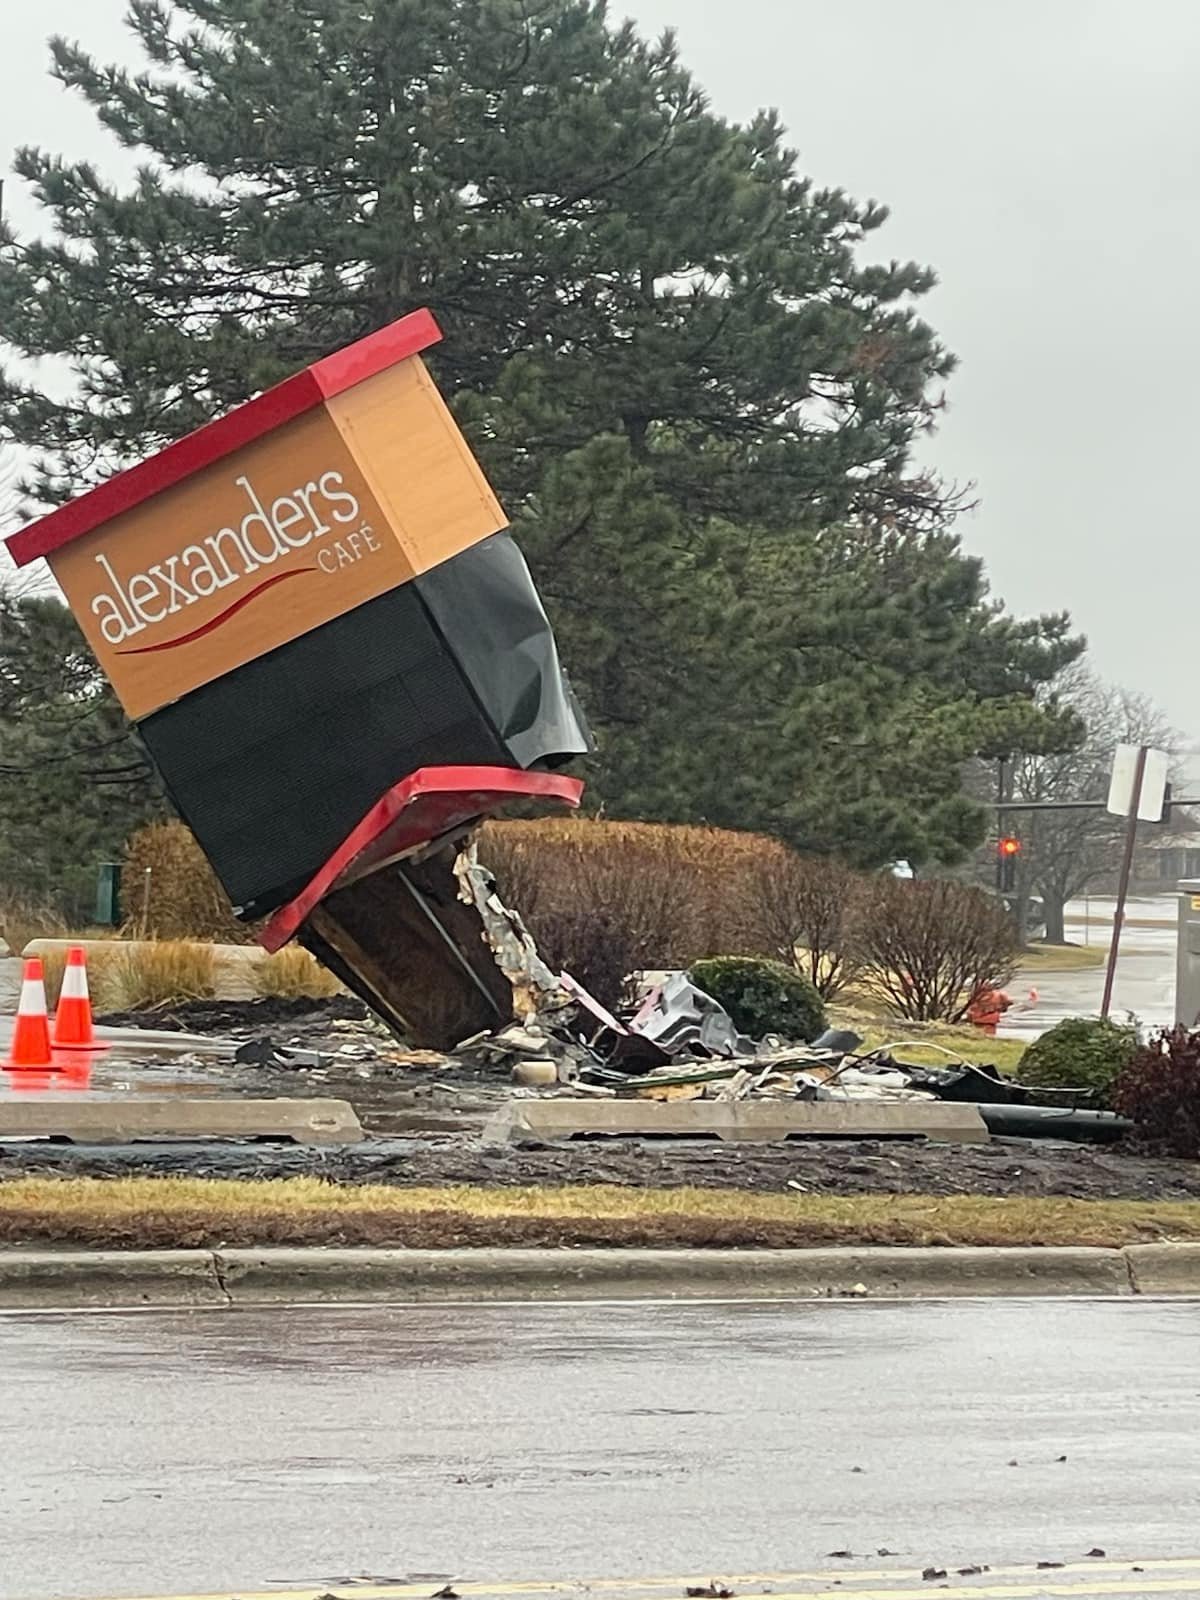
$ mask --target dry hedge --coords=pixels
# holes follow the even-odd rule
[[[773,838],[723,829],[572,817],[488,823],[479,834],[479,857],[494,872],[502,898],[523,916],[550,966],[569,972],[607,1006],[618,1003],[631,973],[684,967],[711,956],[765,956],[791,962],[826,999],[860,983],[907,1018],[957,1020],[980,986],[1010,977],[1017,949],[1012,923],[990,895],[935,879],[914,884],[855,872],[836,861],[802,856]],[[194,838],[180,822],[145,827],[129,844],[125,883],[127,931],[137,937],[253,943],[254,931],[234,918],[231,905]],[[285,986],[305,975],[276,969]]]
[[[182,822],[173,820],[151,824],[134,834],[128,844],[122,882],[122,898],[126,932],[130,937],[157,939],[200,939],[223,943],[253,943],[254,932],[234,915],[232,905],[192,833]]]
[[[502,896],[524,916],[548,961],[569,971],[602,1000],[615,1001],[628,974],[643,967],[677,967],[707,955],[774,953],[770,933],[756,927],[757,885],[784,868],[791,853],[775,841],[759,836],[712,828],[570,819],[490,823],[481,831],[480,856],[496,875]],[[228,899],[191,832],[177,820],[144,827],[129,843],[123,889],[127,932],[138,937],[249,943],[254,932],[235,918]]]
[[[639,970],[684,967],[705,955],[762,954],[767,948],[753,926],[751,885],[764,863],[787,856],[783,846],[762,836],[712,828],[573,818],[488,823],[481,832],[479,856],[495,875],[500,893],[524,918],[548,963],[569,972],[606,1005],[618,1001],[627,975]]]

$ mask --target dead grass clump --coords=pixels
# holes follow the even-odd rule
[[[257,995],[267,998],[291,999],[304,998],[319,999],[330,998],[340,992],[339,981],[305,949],[297,945],[289,945],[272,955],[264,955],[254,965],[254,982]]]
[[[104,1009],[118,1011],[152,1010],[164,1006],[213,997],[215,990],[215,952],[212,946],[184,941],[165,941],[114,947],[111,957],[106,955],[103,965],[106,992]]]
[[[89,950],[87,961],[88,988],[94,1011],[113,1009],[113,985],[112,962],[116,951],[115,946],[113,952]],[[46,995],[49,1009],[52,1013],[58,1004],[67,963],[67,947],[43,950],[39,957],[42,963]]]

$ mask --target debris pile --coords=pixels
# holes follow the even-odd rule
[[[796,1044],[771,1036],[756,1041],[740,1033],[728,1012],[679,970],[660,976],[621,1015],[608,1011],[567,974],[546,982],[547,973],[523,930],[519,948],[537,964],[537,985],[518,980],[508,947],[505,971],[524,1002],[522,1019],[494,1033],[478,1034],[459,1045],[453,1055],[510,1075],[517,1095],[679,1101],[940,1102],[975,1105],[991,1133],[1114,1141],[1129,1129],[1125,1120],[1090,1106],[1088,1091],[1034,1088],[1006,1079],[995,1066],[971,1063],[946,1050],[946,1067],[925,1067],[897,1061],[893,1053],[905,1040],[863,1051],[860,1034],[832,1028],[810,1043]],[[519,920],[505,911],[507,921],[519,928]]]

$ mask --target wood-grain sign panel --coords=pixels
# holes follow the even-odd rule
[[[504,515],[419,357],[413,356],[369,377],[49,553],[52,570],[129,716],[135,720],[428,570],[506,525]]]

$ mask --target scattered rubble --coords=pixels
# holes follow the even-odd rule
[[[1111,1143],[1129,1130],[1127,1121],[1088,1105],[1087,1093],[1031,1088],[1003,1077],[995,1067],[969,1062],[946,1051],[947,1065],[938,1069],[899,1063],[892,1052],[905,1040],[863,1051],[859,1034],[831,1028],[809,1045],[743,1035],[726,1009],[679,970],[662,974],[625,1008],[610,1012],[568,973],[555,974],[542,959],[520,916],[503,903],[469,839],[422,859],[423,891],[408,883],[426,923],[463,953],[462,991],[443,1015],[433,995],[422,989],[420,1041],[440,1033],[452,1041],[448,1051],[404,1047],[402,1018],[419,975],[390,970],[381,990],[359,985],[362,999],[326,1003],[263,1001],[209,1012],[210,1025],[224,1021],[241,1035],[235,1053],[236,1064],[283,1072],[368,1077],[411,1068],[489,1079],[515,1100],[525,1096],[738,1104],[748,1102],[960,1104],[978,1106],[987,1134]],[[154,1015],[158,1027],[197,1025],[196,1005]],[[488,1022],[469,1033],[461,1024],[469,1016]],[[687,1116],[671,1124],[686,1137]]]
[[[514,991],[526,1002],[521,1022],[464,1041],[453,1054],[495,1066],[517,1086],[516,1093],[679,1101],[941,1102],[976,1105],[990,1132],[1111,1143],[1129,1129],[1125,1120],[1087,1105],[1087,1092],[1029,1088],[1004,1078],[996,1068],[954,1059],[943,1069],[898,1064],[889,1045],[861,1053],[861,1036],[846,1030],[829,1030],[811,1044],[790,1045],[771,1037],[758,1042],[739,1033],[730,1015],[682,972],[670,972],[621,1014],[609,1013],[567,974],[557,981],[540,968],[537,986],[514,981]],[[531,943],[515,945],[518,961],[527,961]]]
[[[772,1036],[757,1041],[740,1034],[728,1013],[680,972],[669,972],[615,1014],[600,1004],[568,974],[557,977],[542,963],[522,924],[494,895],[488,875],[463,858],[462,883],[473,895],[513,1001],[514,1021],[474,1034],[449,1051],[408,1048],[358,1000],[199,1002],[129,1019],[160,1029],[219,1030],[232,1035],[235,1065],[283,1076],[298,1074],[313,1082],[351,1080],[433,1087],[447,1097],[469,1084],[482,1099],[481,1116],[529,1097],[681,1103],[832,1103],[844,1105],[974,1105],[991,1135],[1100,1143],[1117,1141],[1130,1126],[1123,1119],[1089,1105],[1087,1092],[1032,1088],[1003,1077],[995,1067],[948,1056],[944,1068],[897,1062],[894,1052],[905,1040],[864,1051],[858,1033],[832,1028],[810,1044],[790,1044]],[[687,1116],[671,1120],[676,1137],[686,1137]]]

